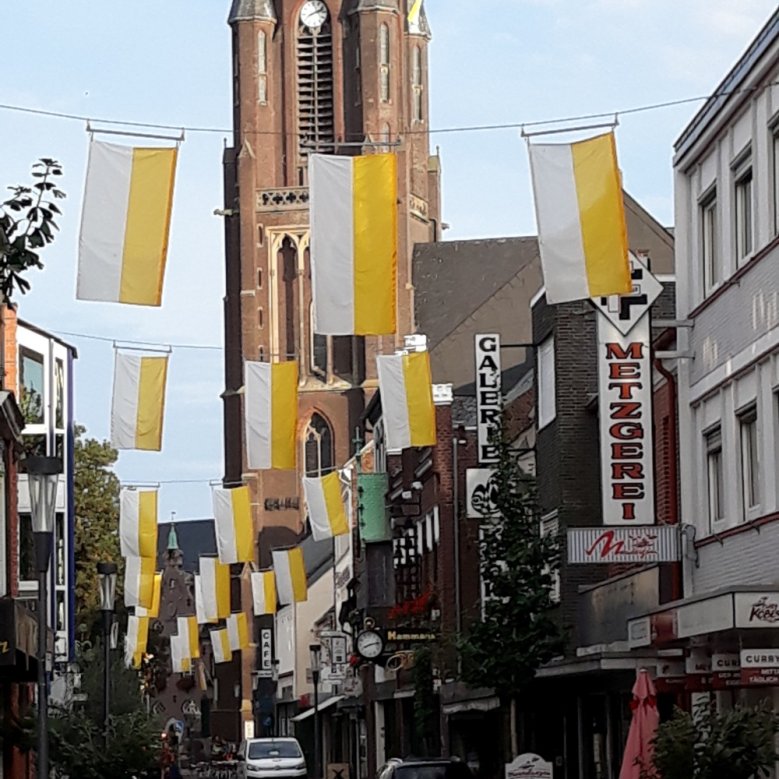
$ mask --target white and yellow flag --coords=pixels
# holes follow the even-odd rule
[[[244,407],[247,462],[249,468],[258,470],[277,469],[293,470],[296,466],[296,444],[298,400],[298,364],[294,361],[267,363],[246,361],[244,368]]]
[[[306,601],[308,596],[307,591],[307,580],[302,549],[299,546],[291,549],[272,552],[273,568],[275,573],[278,601],[282,605]]]
[[[333,472],[321,478],[303,477],[302,482],[307,509],[314,541],[319,541],[350,533],[349,523],[341,493],[341,482],[338,472]]]
[[[148,617],[141,617],[133,615],[128,616],[127,632],[125,636],[125,662],[128,667],[135,668],[140,668],[142,657],[147,649],[149,621]]]
[[[315,333],[326,335],[383,335],[396,333],[397,223],[397,163],[395,154],[380,154],[354,157],[312,154],[309,161],[311,245],[311,261]]]
[[[143,356],[116,351],[111,420],[111,443],[119,450],[131,450],[161,451],[168,360],[167,356]]]
[[[140,557],[130,556],[125,559],[124,598],[126,607],[141,607],[145,609],[153,608],[154,592],[154,585],[156,573],[156,559],[152,557]]]
[[[230,643],[227,629],[210,630],[210,636],[215,663],[223,663],[231,661],[232,657],[232,652],[230,648]]]
[[[203,610],[207,619],[212,622],[222,619],[226,619],[230,614],[230,570],[229,565],[223,564],[213,557],[199,557],[199,564],[201,590],[203,597]]]
[[[187,656],[192,659],[196,659],[200,657],[199,627],[195,616],[186,616],[184,617],[177,617],[177,631],[180,636],[184,636]]]
[[[152,599],[151,605],[148,609],[140,606],[135,607],[135,612],[136,616],[143,616],[155,619],[159,617],[160,606],[163,574],[159,572],[154,575]]]
[[[231,651],[242,651],[248,648],[250,642],[248,622],[246,614],[242,612],[232,614],[227,618],[226,627],[228,635],[229,644]]]
[[[274,571],[268,571],[252,572],[251,577],[251,582],[253,598],[253,606],[255,616],[261,616],[271,614],[275,614],[277,609],[277,597]]]
[[[160,306],[168,245],[178,147],[139,148],[113,144],[92,140],[90,144],[79,244],[77,299],[154,306]]]
[[[244,486],[230,489],[213,488],[212,497],[218,555],[221,563],[228,564],[252,561],[254,556],[254,538],[253,534],[249,487]]]
[[[436,444],[435,406],[433,400],[429,353],[425,351],[377,357],[378,377],[388,450],[397,451],[412,447],[432,446]]]
[[[171,664],[173,673],[190,673],[192,669],[192,659],[189,655],[188,635],[185,633],[182,634],[179,626],[179,633],[170,635]]]
[[[218,618],[214,615],[210,617],[206,611],[206,604],[202,587],[202,578],[199,574],[195,574],[194,579],[195,598],[196,620],[199,625],[217,622]]]
[[[418,23],[422,8],[423,0],[413,0],[410,6],[407,19],[409,23],[413,25]]]
[[[541,260],[547,303],[558,303],[595,297],[629,293],[632,287],[621,177],[618,167],[614,134],[610,132],[583,141],[566,144],[528,144]]]
[[[158,519],[157,509],[158,501],[158,490],[144,490],[133,488],[122,488],[120,496],[120,516],[119,527],[121,552],[122,556],[157,557]]]

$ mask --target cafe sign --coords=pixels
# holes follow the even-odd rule
[[[740,652],[741,682],[742,686],[756,686],[779,685],[779,649],[747,649]]]

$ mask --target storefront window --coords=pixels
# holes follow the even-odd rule
[[[20,405],[26,424],[42,424],[44,420],[44,363],[43,356],[24,347],[20,347]]]

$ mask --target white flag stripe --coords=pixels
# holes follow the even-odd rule
[[[115,357],[115,367],[111,423],[111,444],[118,449],[136,449],[136,439],[140,380],[141,372],[141,356],[124,354],[117,351]]]
[[[187,633],[180,633],[171,635],[170,639],[172,668],[173,673],[184,673],[191,670],[191,659],[189,656],[189,643]]]
[[[402,355],[389,355],[377,359],[377,368],[379,381],[381,389],[381,400],[385,419],[393,419],[393,424],[386,426],[385,431],[388,451],[398,451],[412,447],[406,388]]]
[[[320,479],[303,478],[304,495],[307,506],[313,540],[316,542],[333,538],[333,533],[328,518],[328,509]]]
[[[237,540],[235,526],[233,519],[233,506],[231,490],[216,488],[211,491],[215,520],[215,532],[220,561],[224,563],[234,563],[238,561]]]
[[[244,380],[245,385],[244,396],[244,411],[246,430],[247,464],[250,469],[270,469],[272,465],[272,411],[271,407],[272,389],[272,368],[269,363],[247,362],[245,363]]]
[[[79,245],[80,267],[88,268],[88,274],[79,272],[77,283],[77,298],[85,300],[119,300],[123,267],[122,262],[132,175],[134,148],[99,142],[91,142],[90,146]]]
[[[314,304],[314,330],[318,333],[337,334],[349,334],[354,332],[355,322],[354,243],[352,234],[346,235],[338,234],[344,225],[352,226],[354,222],[354,200],[352,196],[343,196],[353,191],[353,162],[352,158],[323,155],[312,155],[309,168],[310,173],[309,192],[313,194],[310,206],[311,224],[311,257],[316,258],[312,265],[312,288]],[[315,301],[338,301],[338,306],[329,306],[326,311],[320,311]]]
[[[198,624],[208,624],[214,620],[209,619],[205,609],[205,605],[202,586],[202,575],[196,574],[194,578],[195,580],[195,601],[196,617]]]

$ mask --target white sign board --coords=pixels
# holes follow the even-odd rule
[[[625,337],[603,314],[598,315],[599,409],[601,454],[601,476],[603,519],[603,525],[651,525],[655,523],[653,446],[652,435],[652,372],[650,358],[650,327],[648,314],[644,315]]]
[[[551,763],[543,760],[540,756],[531,753],[527,753],[517,757],[515,760],[505,765],[505,779],[552,779],[553,775],[553,768]]]
[[[656,525],[643,527],[616,527],[568,528],[568,562],[574,564],[634,563],[643,564],[678,561],[680,557],[679,526]]]
[[[477,334],[475,338],[476,380],[478,451],[478,462],[483,465],[498,462],[498,448],[490,442],[492,434],[499,428],[501,422],[502,404],[500,345],[500,336],[496,334]]]
[[[479,468],[475,469],[467,469],[466,476],[466,517],[471,518],[481,518],[494,515],[498,512],[495,503],[495,493],[497,489],[494,469],[488,468]]]
[[[750,593],[735,593],[735,628],[779,628],[779,592],[754,592]]]

